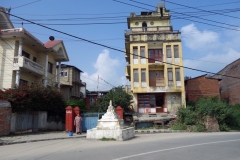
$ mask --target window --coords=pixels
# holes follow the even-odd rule
[[[171,50],[171,46],[166,46],[167,58],[172,58]]]
[[[21,79],[20,78],[19,85],[20,86],[26,86],[28,83],[28,81]]]
[[[68,74],[66,73],[68,73],[67,70],[68,69],[62,69],[61,73],[61,77],[67,77]]]
[[[173,78],[172,69],[168,69],[168,86],[173,86]]]
[[[141,59],[144,59],[145,57],[145,48],[146,47],[142,46],[140,48],[140,53]]]
[[[142,24],[142,31],[147,31],[147,24],[148,23],[144,22]]]
[[[155,63],[155,61],[162,62],[163,58],[162,49],[149,49],[148,52],[148,56],[149,54],[148,58],[149,56],[148,63]]]
[[[138,48],[137,47],[133,47],[133,64],[138,64]]]
[[[146,69],[141,69],[141,82],[146,82]]]
[[[180,74],[180,69],[178,68],[175,69],[176,75],[176,81],[181,81]]]
[[[138,71],[138,69],[134,69],[133,71],[134,75],[134,82],[139,82]]]
[[[23,56],[29,59],[30,58],[30,54],[22,50],[22,56]]]
[[[133,49],[133,59],[138,59],[138,49],[139,48],[135,47]]]
[[[33,57],[33,61],[36,62],[37,62],[37,58],[35,57]]]
[[[53,64],[49,62],[48,63],[48,68],[47,69],[49,73],[52,73],[53,69]]]
[[[174,58],[179,58],[179,49],[178,45],[174,45]]]

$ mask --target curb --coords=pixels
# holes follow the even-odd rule
[[[186,130],[135,130],[135,133],[138,134],[143,134],[158,133],[176,133],[185,132],[189,132]]]
[[[53,138],[45,139],[31,140],[27,140],[15,142],[3,142],[5,141],[1,142],[0,140],[0,146],[9,145],[13,144],[28,143],[32,142],[45,141],[53,140],[66,139],[73,139],[80,138],[84,138],[87,136],[83,135],[85,136],[72,137],[68,136],[70,137],[65,137]]]

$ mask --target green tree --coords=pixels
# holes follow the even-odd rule
[[[109,93],[108,93],[100,99],[99,99],[97,103],[98,111],[101,112],[105,112],[107,109],[109,105],[110,100],[112,100],[112,105],[115,107],[120,106],[125,110],[123,111],[128,111],[130,110],[129,107],[131,103],[132,97],[132,96],[127,93],[123,87],[124,86],[119,86],[111,89]]]
[[[67,101],[66,104],[68,106],[76,107],[77,105],[79,107],[81,112],[87,111],[86,110],[86,106],[85,102],[81,99],[71,99]]]

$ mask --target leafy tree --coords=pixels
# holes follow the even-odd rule
[[[109,105],[110,100],[112,100],[112,104],[114,107],[121,106],[124,110],[125,111],[129,111],[129,105],[131,104],[132,96],[127,93],[126,92],[123,87],[124,86],[119,86],[111,89],[109,93],[108,93],[100,99],[99,99],[97,103],[98,111],[101,112],[106,112],[107,109]]]
[[[87,111],[86,110],[86,106],[85,102],[81,99],[71,99],[67,101],[66,104],[68,106],[76,107],[77,105],[79,107],[81,112]]]

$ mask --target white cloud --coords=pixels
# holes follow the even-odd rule
[[[185,26],[181,28],[182,36],[183,41],[185,45],[186,46],[191,49],[194,50],[204,50],[212,48],[215,48],[219,46],[219,36],[216,32],[210,31],[204,30],[206,31],[200,31],[196,28],[194,24],[190,24],[190,25]]]
[[[99,55],[96,61],[93,65],[93,66],[95,69],[96,70],[95,73],[90,74],[85,72],[86,73],[83,73],[81,78],[87,85],[87,89],[92,91],[94,90],[108,90],[112,88],[111,85],[109,85],[106,83],[107,82],[115,86],[121,85],[122,83],[122,79],[121,75],[118,74],[118,70],[116,69],[121,68],[119,69],[123,70],[121,66],[120,65],[120,61],[117,59],[112,59],[109,55],[109,51],[107,50],[103,50]],[[103,80],[107,81],[105,83]],[[98,77],[100,77],[99,79],[98,81]],[[99,80],[99,84],[98,82]]]
[[[219,71],[227,65],[240,57],[240,52],[237,51],[230,48],[229,48],[227,52],[226,53],[218,54],[211,53],[199,59],[195,60],[184,60],[184,66],[193,68],[208,71],[213,72],[217,72]],[[201,74],[203,74],[202,72]]]

